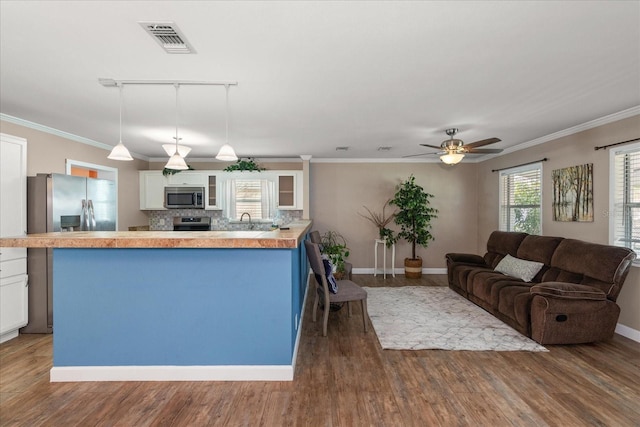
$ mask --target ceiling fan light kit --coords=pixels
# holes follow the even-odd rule
[[[461,153],[457,153],[453,152],[455,153],[448,153],[440,156],[440,160],[444,163],[448,165],[453,165],[457,164],[461,162],[465,155]]]
[[[477,148],[480,147],[501,141],[499,138],[490,138],[474,142],[466,145],[462,140],[453,138],[458,132],[458,128],[450,128],[445,130],[445,132],[449,137],[449,139],[444,141],[438,146],[427,144],[419,144],[422,146],[440,150],[440,153],[429,153],[406,156],[403,157],[411,157],[432,154],[440,154],[440,160],[444,163],[450,165],[454,165],[462,161],[466,154],[486,154],[499,153],[503,151],[502,149],[481,149]]]

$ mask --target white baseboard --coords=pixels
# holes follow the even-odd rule
[[[618,334],[637,342],[640,342],[640,331],[634,329],[618,323],[616,326],[615,333],[619,333]]]
[[[447,268],[423,268],[422,271],[423,274],[447,274]],[[352,273],[355,274],[369,274],[371,275],[375,273],[374,268],[353,268]],[[395,274],[404,274],[404,268],[395,268],[394,270]],[[382,268],[377,269],[377,274],[383,274]],[[387,275],[391,274],[390,268],[387,272]]]
[[[19,336],[19,331],[20,330],[16,329],[15,330],[7,332],[1,335],[0,336],[0,343],[3,343],[10,340],[15,338]]]
[[[290,365],[278,365],[276,366],[88,366],[66,367],[53,367],[50,371],[50,382],[116,381],[293,381],[294,367]]]

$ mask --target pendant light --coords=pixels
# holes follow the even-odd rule
[[[181,170],[186,170],[189,168],[184,159],[181,155],[179,151],[179,147],[178,142],[179,142],[178,131],[178,100],[179,84],[175,84],[176,92],[176,121],[175,150],[173,154],[165,166],[166,169]]]
[[[122,108],[123,90],[123,86],[122,84],[119,85],[120,95],[119,129],[119,142],[112,150],[108,156],[109,159],[113,160],[128,161],[132,161],[133,158],[128,150],[122,142]]]
[[[216,154],[216,159],[224,161],[237,161],[238,158],[233,148],[228,143],[228,114],[229,110],[228,101],[229,85],[225,83],[226,97],[226,103],[225,122],[226,128],[225,143],[220,149],[217,155]]]
[[[171,143],[169,144],[163,144],[162,146],[165,151],[169,157],[170,156],[174,154],[176,148],[175,144]],[[180,155],[184,158],[188,155],[191,150],[191,148],[187,146],[182,145],[178,145],[178,151]]]

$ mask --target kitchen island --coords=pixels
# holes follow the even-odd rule
[[[73,232],[32,234],[25,237],[5,238],[0,241],[1,247],[53,247],[54,341],[51,381],[242,380],[292,380],[293,376],[308,270],[303,242],[312,222],[303,220],[289,224],[289,230],[260,231],[136,232]]]

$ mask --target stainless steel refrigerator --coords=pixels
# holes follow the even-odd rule
[[[27,233],[94,231],[103,231],[116,230],[116,190],[114,181],[59,174],[40,174],[27,178]],[[29,322],[20,332],[25,333],[51,333],[53,329],[53,249],[33,249],[27,250],[27,271],[29,279],[29,293],[28,297],[29,313]]]

